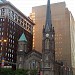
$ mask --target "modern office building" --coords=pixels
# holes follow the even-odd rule
[[[18,41],[20,37],[22,34],[23,32],[26,36],[28,45],[27,43],[27,51],[28,49],[27,53],[28,52],[32,50],[32,46],[33,34],[33,29],[34,23],[27,17],[19,10],[13,5],[9,2],[5,0],[0,0],[0,61],[1,59],[5,61],[0,62],[2,63],[0,64],[4,66],[4,67],[11,64],[11,65],[15,63],[16,63],[16,54],[17,56],[16,52],[18,47],[17,48],[18,42]]]
[[[71,66],[75,68],[75,61],[74,57],[75,59],[74,52],[74,29],[75,31],[74,26],[74,21],[73,17],[71,13],[66,6],[65,2],[59,2],[61,3],[57,3],[51,4],[51,8],[52,22],[53,27],[54,25],[55,31],[55,59],[58,61],[63,61],[66,66],[67,64],[70,68]],[[46,13],[46,5],[41,5],[43,6],[37,6],[32,8],[32,14],[31,12],[30,17],[35,23],[36,24],[33,29],[34,29],[33,32],[34,33],[33,36],[33,48],[38,51],[41,52],[42,50],[42,37],[43,37],[42,33],[43,25],[45,24],[46,16],[45,17]]]

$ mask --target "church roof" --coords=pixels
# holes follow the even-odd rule
[[[6,0],[0,0],[0,3],[2,3],[6,2]]]
[[[52,28],[51,24],[52,26],[51,17],[51,13],[50,4],[50,0],[48,0],[47,4],[47,8],[46,17],[45,30],[45,32],[50,30],[51,26]]]
[[[3,3],[2,0],[0,0],[0,3]]]
[[[27,40],[25,34],[23,33],[18,41],[26,41],[27,43]]]
[[[35,56],[36,57],[42,58],[42,53],[39,52],[35,50],[34,50],[30,51],[30,52],[26,54],[26,57],[30,56],[31,57]]]

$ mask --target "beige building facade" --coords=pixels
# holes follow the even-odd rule
[[[57,3],[51,4],[51,8],[52,22],[53,27],[54,25],[55,33],[55,59],[58,61],[63,61],[66,66],[67,64],[70,68],[71,66],[75,67],[75,66],[74,62],[75,64],[74,57],[75,59],[74,54],[74,30],[75,32],[74,25],[74,21],[73,17],[71,13],[66,6],[65,2],[59,2],[61,3]],[[31,19],[33,20],[36,25],[34,26],[33,33],[33,48],[38,51],[41,52],[42,52],[42,37],[43,37],[42,33],[43,27],[45,23],[46,14],[45,10],[46,12],[46,5],[41,5],[43,6],[37,6],[32,8],[32,13],[30,15]]]

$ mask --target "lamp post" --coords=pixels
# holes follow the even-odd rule
[[[2,43],[1,54],[1,61],[2,59],[1,64],[2,69],[4,66],[4,43],[6,43],[8,41],[5,39],[1,40],[0,41],[1,45]]]

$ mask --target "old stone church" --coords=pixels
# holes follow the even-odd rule
[[[43,75],[73,75],[68,71],[70,70],[66,68],[66,70],[64,66],[63,68],[63,63],[62,62],[60,63],[56,62],[55,59],[55,33],[53,25],[52,27],[51,16],[50,1],[51,0],[48,0],[47,5],[46,20],[44,28],[43,26],[43,31],[42,36],[43,34],[42,47],[42,53],[40,53],[35,50],[33,50],[28,53],[27,52],[27,40],[25,34],[23,33],[18,41],[18,45],[17,56],[17,68],[29,69],[33,69],[37,68],[42,74]]]

